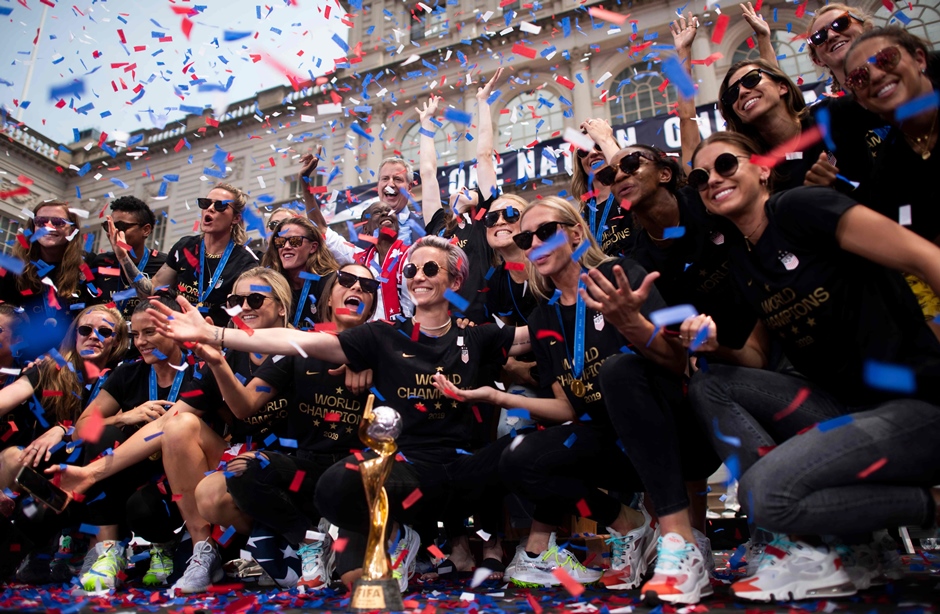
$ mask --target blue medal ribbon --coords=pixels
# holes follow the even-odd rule
[[[313,279],[307,278],[303,285],[293,321],[294,328],[297,328],[303,311],[303,308],[307,300],[309,294]]]
[[[602,243],[602,239],[603,233],[610,210],[614,201],[614,196],[612,192],[608,198],[599,224],[594,229],[595,240],[600,244]]]
[[[581,296],[580,292],[585,286],[583,282],[579,280],[579,289],[577,301],[574,328],[574,342],[573,355],[569,350],[560,308],[558,304],[554,304],[565,346],[565,350],[572,368],[572,374],[575,379],[580,379],[584,367],[585,345],[585,328],[586,306],[584,300]]]
[[[98,395],[103,384],[106,380],[110,372],[103,374],[99,376],[90,394],[89,403],[94,400]]]
[[[177,371],[168,396],[165,400],[171,403],[175,403],[177,399],[182,382],[185,374],[185,370]],[[149,400],[152,401],[160,400],[156,373],[152,365],[149,376]],[[183,360],[185,361],[185,356]]]
[[[199,303],[204,303],[211,292],[217,283],[235,246],[234,240],[230,240],[209,283],[208,287],[204,289],[204,284],[206,252],[205,241],[203,238],[200,253],[200,267],[198,279],[198,295]]]

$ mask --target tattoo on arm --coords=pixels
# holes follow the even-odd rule
[[[131,280],[131,285],[137,290],[138,294],[149,296],[152,292],[152,284],[150,279],[144,275],[141,275],[141,272],[129,256],[120,261],[120,263],[126,277]]]

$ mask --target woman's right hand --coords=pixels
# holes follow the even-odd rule
[[[31,443],[23,450],[18,459],[19,463],[27,466],[32,465],[34,468],[44,461],[49,462],[52,452],[50,450],[63,441],[65,434],[65,430],[58,425],[54,425]]]
[[[682,57],[691,57],[691,47],[696,35],[699,24],[697,17],[692,16],[689,20],[683,16],[669,24],[673,36],[676,53]],[[690,66],[685,68],[690,71]]]
[[[181,314],[158,302],[151,302],[151,307],[147,309],[147,313],[152,316],[161,327],[161,335],[181,343],[203,343],[221,346],[221,333],[222,329],[211,325],[192,304],[190,304],[184,296],[178,296],[177,301],[183,310]]]
[[[504,69],[500,67],[488,82],[486,82],[482,87],[478,88],[476,95],[477,101],[487,102],[492,93],[496,83],[498,82]]]
[[[121,426],[128,426],[149,423],[165,414],[166,410],[174,403],[162,400],[147,401],[131,410],[118,414],[117,419]]]
[[[595,143],[600,144],[607,142],[616,142],[612,128],[609,123],[605,120],[597,118],[590,118],[581,123],[580,129],[590,137]]]
[[[681,324],[679,338],[685,348],[693,352],[711,352],[717,350],[719,346],[717,339],[717,326],[711,317],[704,314],[700,314],[687,319]]]
[[[89,490],[96,482],[92,472],[88,466],[66,465],[55,465],[46,469],[45,473],[53,477],[58,473],[61,477],[58,486],[68,494],[72,495],[77,494],[81,495]]]
[[[127,245],[124,231],[118,231],[114,225],[113,220],[111,216],[107,216],[107,228],[108,238],[114,254],[119,263],[129,256],[128,252],[122,245]]]
[[[751,2],[740,4],[744,18],[754,31],[759,38],[769,38],[771,34],[771,29],[768,23],[764,20],[763,16],[754,9]]]
[[[442,98],[432,94],[422,108],[416,107],[415,109],[419,115],[421,126],[427,129],[433,128],[434,124],[430,120],[437,114],[438,106]]]

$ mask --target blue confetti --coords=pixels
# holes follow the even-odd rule
[[[447,289],[444,294],[444,297],[461,312],[466,312],[469,306],[469,301],[458,294],[458,293],[451,289]]]
[[[864,365],[864,379],[867,385],[873,388],[906,394],[913,394],[916,390],[916,379],[912,369],[905,366],[869,360]]]
[[[689,74],[677,57],[673,56],[669,56],[662,62],[662,72],[677,89],[684,99],[693,99],[695,96],[695,86]]]
[[[827,432],[849,424],[854,421],[853,415],[847,414],[818,424],[818,428],[820,432]]]
[[[928,93],[918,97],[898,107],[895,112],[895,121],[902,122],[915,116],[937,108],[940,103],[940,92],[933,90]]]
[[[713,430],[716,437],[720,440],[734,447],[741,447],[741,442],[740,438],[724,435],[720,431],[717,418],[713,418]]]
[[[671,227],[664,229],[663,234],[663,239],[674,239],[683,237],[685,234],[685,227],[681,226]]]

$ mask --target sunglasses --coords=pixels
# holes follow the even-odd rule
[[[337,282],[342,286],[346,288],[352,288],[358,282],[361,289],[366,292],[374,295],[378,293],[379,283],[377,280],[368,278],[360,277],[344,271],[337,271]]]
[[[422,270],[426,278],[433,278],[440,272],[441,267],[437,262],[429,261],[424,263]],[[405,278],[410,279],[414,278],[418,271],[417,265],[410,263],[403,267],[402,273]]]
[[[119,221],[112,221],[113,225],[115,229],[121,232],[125,232],[131,228],[143,225],[139,223],[134,223]]]
[[[545,242],[555,235],[558,230],[558,226],[574,226],[574,224],[555,221],[551,221],[543,224],[534,231],[525,231],[518,233],[511,238],[521,250],[527,250],[531,248],[533,241],[533,237],[538,237],[541,242]]]
[[[247,295],[242,295],[232,294],[227,297],[226,303],[229,308],[241,307],[247,299],[247,301],[249,308],[256,310],[261,308],[266,299],[273,299],[272,297],[257,293],[251,293]]]
[[[639,168],[641,159],[653,160],[639,151],[635,151],[625,156],[619,161],[618,168],[628,176],[636,172]],[[604,186],[612,186],[616,179],[616,168],[610,166],[606,166],[595,172],[595,179]]]
[[[747,73],[740,79],[730,86],[721,96],[721,101],[724,105],[729,106],[733,105],[738,99],[740,94],[740,89],[742,85],[748,89],[752,89],[760,83],[765,72],[761,69],[753,69]]]
[[[38,228],[44,227],[50,224],[56,228],[60,228],[70,224],[70,223],[67,219],[59,217],[38,216],[34,218],[34,225]]]
[[[215,200],[208,198],[196,198],[199,209],[206,210],[213,206],[217,212],[224,212],[232,203],[228,200]]]
[[[730,153],[722,153],[715,160],[714,170],[722,177],[731,177],[736,173],[739,167],[738,158],[749,159],[747,156],[741,156]],[[687,180],[689,186],[698,191],[702,191],[706,189],[710,178],[710,171],[703,168],[697,168],[689,173]]]
[[[318,242],[305,236],[299,235],[288,237],[279,236],[273,238],[272,242],[275,247],[279,249],[284,247],[289,244],[292,248],[298,248],[302,246],[304,241],[310,241],[316,244]]]
[[[279,226],[278,225],[284,220],[272,220],[267,223],[267,229],[271,231],[272,231]]]
[[[518,222],[521,216],[519,210],[509,207],[502,210],[488,212],[483,218],[484,226],[487,228],[491,228],[496,225],[501,217],[509,224],[512,224]]]
[[[576,154],[579,159],[582,159],[588,156],[591,151],[578,148],[576,151]],[[595,143],[593,150],[602,153],[602,149],[600,145]]]
[[[828,39],[828,30],[838,33],[843,32],[848,29],[853,19],[860,22],[864,22],[861,18],[849,12],[844,12],[828,25],[813,33],[808,37],[808,41],[814,46],[819,46],[825,43]]]
[[[893,69],[899,64],[901,57],[900,49],[896,46],[890,46],[879,51],[873,56],[868,59],[866,63],[848,73],[845,80],[846,87],[854,91],[868,87],[870,83],[870,70],[868,65],[871,64],[884,73]]]
[[[96,331],[99,337],[103,339],[109,339],[114,333],[113,329],[104,327],[100,327],[96,329]],[[95,330],[93,326],[83,325],[77,328],[79,335],[86,337],[90,336]]]

